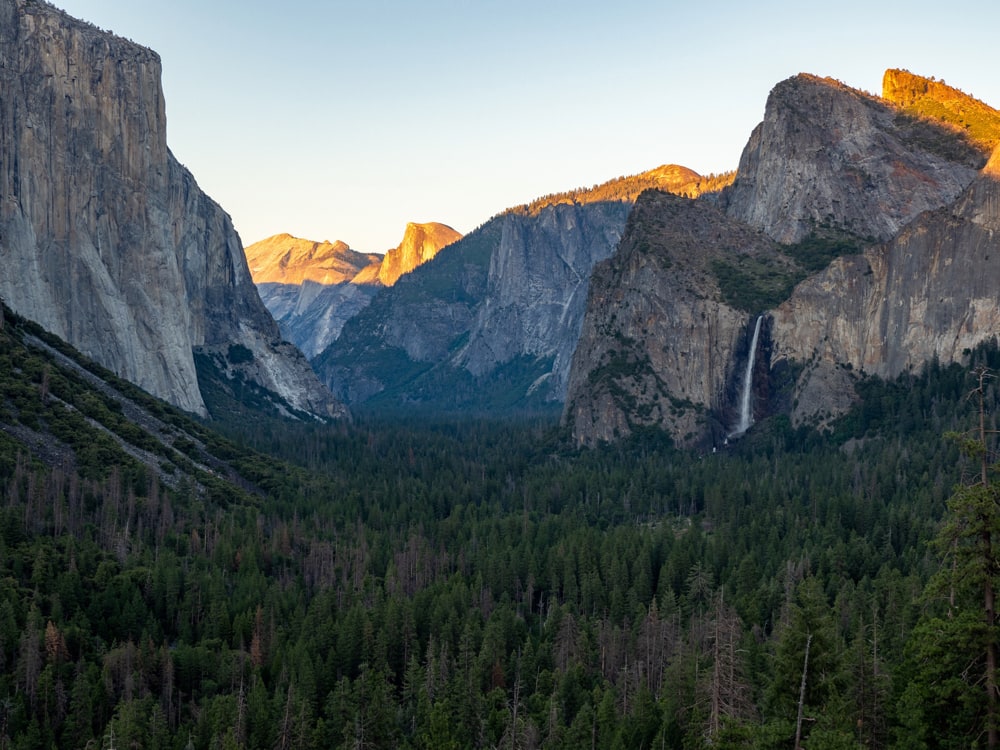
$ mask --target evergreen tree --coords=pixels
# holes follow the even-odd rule
[[[910,683],[902,696],[900,710],[903,720],[902,735],[916,746],[958,747],[981,743],[993,750],[1000,742],[1000,699],[997,682],[998,651],[995,597],[1000,567],[1000,493],[990,477],[996,460],[987,440],[994,431],[987,430],[985,400],[991,374],[985,367],[975,372],[979,384],[972,392],[978,403],[978,424],[971,437],[950,433],[974,469],[973,478],[959,485],[949,499],[946,520],[936,540],[944,559],[941,572],[928,587],[928,596],[946,606],[929,614],[914,631],[909,646]]]

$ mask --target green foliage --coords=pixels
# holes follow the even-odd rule
[[[202,351],[195,351],[194,356],[199,385],[206,408],[213,418],[223,420],[240,420],[253,419],[262,414],[281,414],[305,421],[312,421],[316,417],[294,407],[278,394],[263,387],[253,380],[246,377],[243,371],[237,367],[230,371],[228,364],[235,364],[254,360],[250,350],[238,345],[231,345],[228,363],[221,356]]]
[[[984,625],[981,615],[974,611],[963,611],[954,617],[927,617],[915,627],[907,643],[904,663],[900,671],[902,690],[899,700],[899,725],[896,732],[900,746],[914,748],[966,748],[975,746],[980,737],[985,706],[985,692],[973,684],[982,670],[981,660],[974,655],[980,653],[977,642],[981,642],[984,632]]]
[[[797,273],[776,264],[769,259],[734,255],[729,260],[717,259],[712,261],[710,267],[718,282],[723,301],[732,307],[752,314],[756,314],[775,307],[787,298],[796,284],[804,278],[805,274]]]
[[[253,352],[248,348],[239,344],[230,344],[228,348],[228,359],[230,363],[235,365],[248,363],[254,360]]]
[[[986,737],[987,746],[995,747],[997,723],[997,647],[995,598],[1000,579],[1000,488],[993,484],[990,476],[995,470],[988,437],[996,431],[986,429],[987,403],[996,399],[988,392],[992,375],[987,368],[977,368],[978,385],[972,392],[978,400],[979,424],[969,432],[947,431],[947,439],[959,445],[962,455],[970,462],[970,478],[957,486],[948,500],[947,514],[935,541],[944,561],[941,570],[924,591],[931,605],[909,641],[908,684],[900,699],[901,735],[915,747],[969,747]]]
[[[531,215],[537,215],[542,209],[562,204],[625,202],[635,202],[641,193],[647,190],[671,190],[657,169],[636,175],[623,176],[589,188],[582,187],[574,190],[550,194],[518,207],[512,208],[507,212]],[[717,175],[713,174],[706,177],[698,177],[690,183],[676,186],[674,190],[681,194],[692,198],[702,194],[718,192],[732,183],[737,173],[733,171]]]
[[[795,286],[810,275],[826,268],[834,258],[861,252],[867,241],[841,229],[824,224],[818,224],[810,234],[798,243],[777,246],[786,256],[795,261],[794,265],[781,265],[766,257],[734,255],[712,261],[710,268],[718,281],[723,300],[731,306],[752,314],[775,307],[789,297]]]
[[[982,150],[963,132],[944,127],[937,122],[927,119],[921,114],[902,111],[895,116],[894,124],[897,135],[909,146],[921,149],[944,159],[977,168],[981,167],[984,162]]]
[[[24,340],[9,316],[0,338],[0,735],[25,748],[98,746],[113,728],[117,743],[155,748],[392,746],[397,747],[707,747],[713,695],[744,695],[748,705],[724,711],[711,747],[791,747],[805,638],[813,635],[807,685],[807,747],[903,747],[969,745],[982,697],[950,677],[979,633],[967,608],[948,621],[937,596],[919,597],[941,565],[929,551],[950,489],[960,477],[956,447],[930,437],[968,427],[967,372],[931,365],[923,374],[863,386],[878,413],[859,408],[840,433],[825,437],[776,421],[725,453],[701,455],[676,450],[650,435],[595,451],[572,450],[552,416],[523,421],[358,419],[352,424],[293,423],[264,417],[218,424],[225,436],[141,394],[121,400]],[[130,421],[141,398],[158,421]],[[76,429],[98,447],[92,455],[69,436]],[[152,462],[133,456],[148,439]]]
[[[840,256],[860,253],[866,243],[860,238],[848,232],[820,224],[809,235],[799,242],[780,246],[782,251],[794,260],[808,273],[814,273],[823,270],[831,261]]]

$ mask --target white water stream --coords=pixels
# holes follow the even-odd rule
[[[746,432],[753,423],[752,396],[753,374],[757,347],[763,316],[758,316],[750,346],[747,364],[743,382],[738,423],[730,436],[738,436]]]

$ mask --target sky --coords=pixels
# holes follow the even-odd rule
[[[906,1],[714,0],[282,0],[54,0],[64,11],[157,51],[162,61],[169,147],[207,193],[229,212],[245,246],[282,231],[311,240],[342,240],[361,252],[383,252],[400,242],[407,222],[443,222],[466,234],[501,211],[546,194],[587,186],[673,162],[705,175],[735,169],[751,131],[762,118],[768,93],[775,84],[802,71],[835,79],[878,95],[884,70],[893,67],[940,79],[1000,109],[996,31],[1000,26],[1000,4],[996,0]]]

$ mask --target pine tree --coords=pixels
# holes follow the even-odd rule
[[[987,441],[994,431],[987,430],[985,399],[992,373],[982,367],[975,372],[979,384],[970,393],[978,402],[978,424],[971,436],[949,433],[946,437],[957,442],[963,455],[970,459],[975,468],[974,477],[958,486],[950,497],[945,522],[936,541],[945,558],[942,571],[928,587],[927,597],[947,600],[946,613],[929,615],[916,627],[908,645],[910,677],[899,708],[905,732],[914,746],[925,746],[934,743],[942,747],[959,747],[983,740],[988,749],[1000,745],[1000,702],[997,683],[998,646],[995,594],[1000,574],[1000,494],[989,478],[995,461]]]

